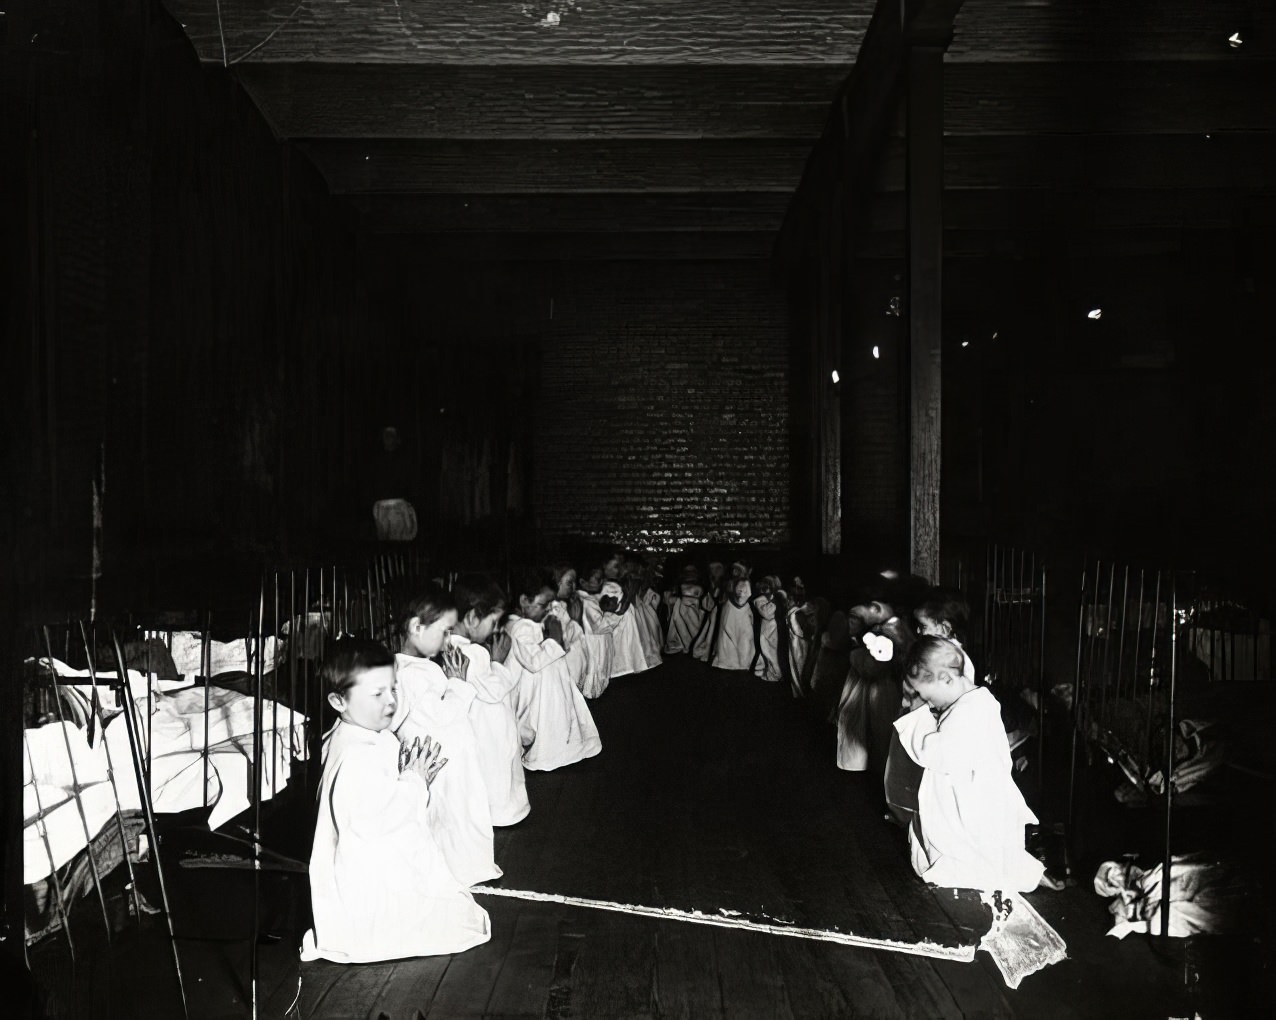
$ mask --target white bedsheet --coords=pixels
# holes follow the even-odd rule
[[[214,830],[251,805],[253,746],[253,702],[249,696],[219,688],[208,688],[207,726],[204,711],[205,688],[188,688],[170,693],[153,692],[148,727],[146,678],[130,671],[129,679],[142,754],[145,759],[148,736],[151,744],[151,796],[155,813],[173,813],[208,806],[208,826]],[[140,810],[141,802],[123,711],[110,709],[115,702],[111,688],[99,688],[106,720],[91,746],[85,728],[70,720],[24,731],[24,882],[36,882],[72,859],[89,841],[73,795],[78,786],[91,839],[112,819],[116,806],[107,771],[108,754],[114,769],[121,811]],[[262,801],[287,786],[293,757],[305,759],[305,716],[267,699],[263,703]],[[84,685],[58,685],[72,717],[91,718],[91,693]],[[207,784],[204,761],[207,746]]]

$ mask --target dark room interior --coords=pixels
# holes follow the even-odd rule
[[[1272,885],[1261,853],[1276,837],[1271,630],[1276,539],[1276,6],[1268,0],[466,0],[16,0],[0,12],[0,331],[5,343],[0,653],[9,679],[3,729],[4,963],[22,1016],[357,1017],[1267,1016],[1276,1010]],[[300,962],[326,707],[315,664],[341,636],[384,639],[410,585],[483,571],[516,610],[526,567],[588,572],[625,550],[667,633],[663,664],[584,693],[606,750],[569,768],[526,772],[532,814],[493,837],[503,878],[473,893],[491,917],[491,942],[463,952],[370,963]],[[969,605],[968,653],[1003,708],[1016,782],[1034,816],[1027,847],[1065,887],[1019,898],[1067,952],[1018,980],[988,945],[1006,918],[976,893],[926,886],[909,867],[909,836],[884,823],[881,778],[841,760],[843,678],[876,625],[852,607],[888,600],[908,624],[929,585],[959,588]],[[140,787],[91,830],[82,776],[62,783],[78,853],[53,861],[36,741],[81,703],[88,751],[135,667],[143,676],[142,716],[175,690],[144,646],[203,698],[202,806],[165,806],[149,724],[130,732],[110,782]],[[820,605],[807,667],[787,651],[775,685],[672,646],[680,570],[735,562],[783,608]],[[1172,933],[1169,909],[1119,940],[1094,870],[1109,861],[1188,870],[1207,860],[1245,915]],[[243,697],[244,806],[209,815],[209,691]],[[370,508],[393,495],[411,504],[411,537],[388,533]],[[218,643],[244,651],[214,684]],[[194,667],[182,670],[177,633],[194,635]],[[284,757],[253,753],[283,733]]]

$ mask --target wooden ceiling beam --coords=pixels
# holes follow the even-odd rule
[[[657,232],[633,233],[505,233],[501,232],[419,236],[401,239],[395,250],[412,259],[442,262],[472,261],[493,262],[525,262],[589,260],[717,261],[766,260],[771,259],[774,235],[770,231],[726,233]]]
[[[315,0],[301,4],[286,0],[162,0],[195,45],[201,59],[209,63],[285,62],[509,64],[684,63],[850,64],[872,12],[873,0],[623,0],[564,0],[555,4],[426,0],[392,3],[381,0]],[[553,25],[545,18],[550,9],[559,17]]]
[[[279,134],[286,137],[339,138],[499,138],[550,139],[652,137],[817,137],[844,72],[824,65],[806,67],[566,66],[472,67],[456,66],[308,64],[240,64],[234,73]]]
[[[790,192],[795,188],[811,144],[807,139],[734,140],[522,141],[373,141],[301,139],[296,142],[321,172],[333,193],[431,193],[442,194],[608,192]]]
[[[948,189],[943,196],[944,229],[962,233],[1057,230],[1060,222],[1079,230],[1095,229],[1137,231],[1169,229],[1231,230],[1239,224],[1276,223],[1276,187],[1263,195],[1216,189],[1131,189],[1116,191],[1029,189]],[[870,232],[903,231],[907,206],[902,192],[875,195],[860,228]]]
[[[1165,61],[1124,63],[1079,61],[1063,63],[1032,62],[975,64],[945,63],[945,132],[956,134],[1122,133],[1181,134],[1233,131],[1276,131],[1276,60],[1248,61],[1225,59],[1211,62]]]
[[[1261,28],[1276,29],[1276,9],[1250,0],[1159,0],[1155,3],[1129,3],[1095,2],[1043,3],[1024,0],[981,0],[965,6],[956,20],[954,38],[946,56],[949,61],[1054,60],[1074,61],[1235,60],[1264,59],[1276,56],[1276,35]],[[1227,38],[1240,29],[1246,41],[1239,49],[1230,48]],[[1259,24],[1267,6],[1266,24]]]
[[[948,136],[944,144],[945,187],[951,189],[978,188],[1050,188],[1059,190],[1154,189],[1266,189],[1276,180],[1276,136],[1265,134],[1170,135],[1101,135]],[[894,138],[886,146],[875,186],[878,191],[903,191],[905,182],[905,142]]]
[[[534,233],[647,232],[773,232],[779,229],[788,200],[787,192],[740,193],[701,193],[499,194],[391,195],[351,195],[350,201],[357,211],[362,229],[378,234],[522,232]]]

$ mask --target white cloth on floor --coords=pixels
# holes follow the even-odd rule
[[[712,667],[730,670],[751,670],[757,651],[754,629],[754,612],[751,604],[746,601],[742,607],[732,599],[728,599],[720,609],[721,616],[718,638],[711,662]]]
[[[979,687],[964,694],[936,720],[927,705],[910,712],[894,722],[905,752],[924,769],[918,793],[918,815],[909,836],[914,871],[929,883],[944,887],[1027,892],[1037,889],[1044,866],[1025,849],[1025,826],[1037,822],[1012,779],[1009,748],[998,702],[986,688]]]
[[[469,708],[470,719],[478,744],[478,760],[487,794],[492,824],[498,826],[514,825],[531,811],[526,786],[517,719],[517,684],[509,670],[502,663],[493,663],[486,648],[453,635],[450,639],[470,660],[465,681],[474,688],[475,697]]]
[[[772,595],[762,595],[755,598],[752,603],[759,620],[757,639],[757,653],[753,666],[755,675],[769,682],[778,682],[783,679],[780,663],[779,627],[777,618],[778,606]]]
[[[664,598],[668,611],[669,623],[664,649],[665,654],[682,654],[691,652],[704,619],[705,611],[701,603],[705,590],[698,584],[689,583],[680,585],[679,589],[665,593]]]
[[[474,686],[446,675],[440,667],[430,660],[401,653],[396,655],[397,705],[391,728],[401,743],[411,743],[414,738],[429,738],[442,745],[441,756],[448,761],[431,786],[428,820],[432,834],[453,875],[466,886],[500,877],[503,871],[495,864],[493,823],[480,758],[479,740],[469,714],[476,695]]]
[[[640,626],[635,607],[631,604],[621,613],[605,612],[600,627],[611,631],[613,653],[611,679],[643,671],[648,667],[639,631]],[[610,596],[619,602],[625,596],[619,582],[606,581],[601,589],[600,596]]]
[[[518,723],[525,768],[537,771],[550,771],[596,755],[601,751],[601,741],[587,704],[577,685],[584,659],[583,630],[572,620],[564,626],[565,648],[552,638],[544,638],[542,624],[514,615],[507,625],[512,647],[505,663],[518,684]]]
[[[659,595],[648,587],[644,587],[635,598],[632,608],[638,625],[638,631],[646,668],[654,668],[662,663],[661,649],[664,639],[658,613],[660,601]]]
[[[341,963],[358,963],[461,952],[490,940],[490,918],[451,872],[427,822],[429,792],[423,779],[412,771],[398,773],[399,741],[388,731],[375,732],[341,721],[325,736],[318,816],[309,871],[314,927],[304,935],[301,959],[307,961],[321,958]]]
[[[581,693],[588,699],[598,698],[606,690],[613,672],[613,643],[612,632],[615,624],[605,625],[603,612],[598,603],[598,596],[580,590],[577,594],[580,599],[583,612],[582,625],[586,662],[586,668],[580,682]]]
[[[1183,938],[1200,933],[1222,934],[1236,929],[1254,887],[1245,881],[1239,870],[1205,854],[1175,855],[1171,862],[1170,883],[1169,936]],[[1095,893],[1115,898],[1108,906],[1116,924],[1106,933],[1120,939],[1131,933],[1159,935],[1162,929],[1161,909],[1164,898],[1161,863],[1146,871],[1127,861],[1107,861],[1100,866],[1094,880]]]

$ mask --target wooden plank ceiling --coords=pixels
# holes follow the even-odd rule
[[[418,0],[165,0],[206,63],[228,65],[279,134],[307,153],[337,194],[346,195],[365,231],[413,238],[419,249],[448,257],[767,257],[816,141],[837,120],[829,115],[873,15],[874,0],[470,0],[460,3]],[[1185,229],[1222,230],[1271,215],[1276,165],[1276,21],[1269,0],[966,0],[959,13],[946,63],[946,213],[949,238],[962,253],[997,252],[1061,226],[1157,237]],[[902,251],[903,139],[896,117],[856,243],[867,254]]]

